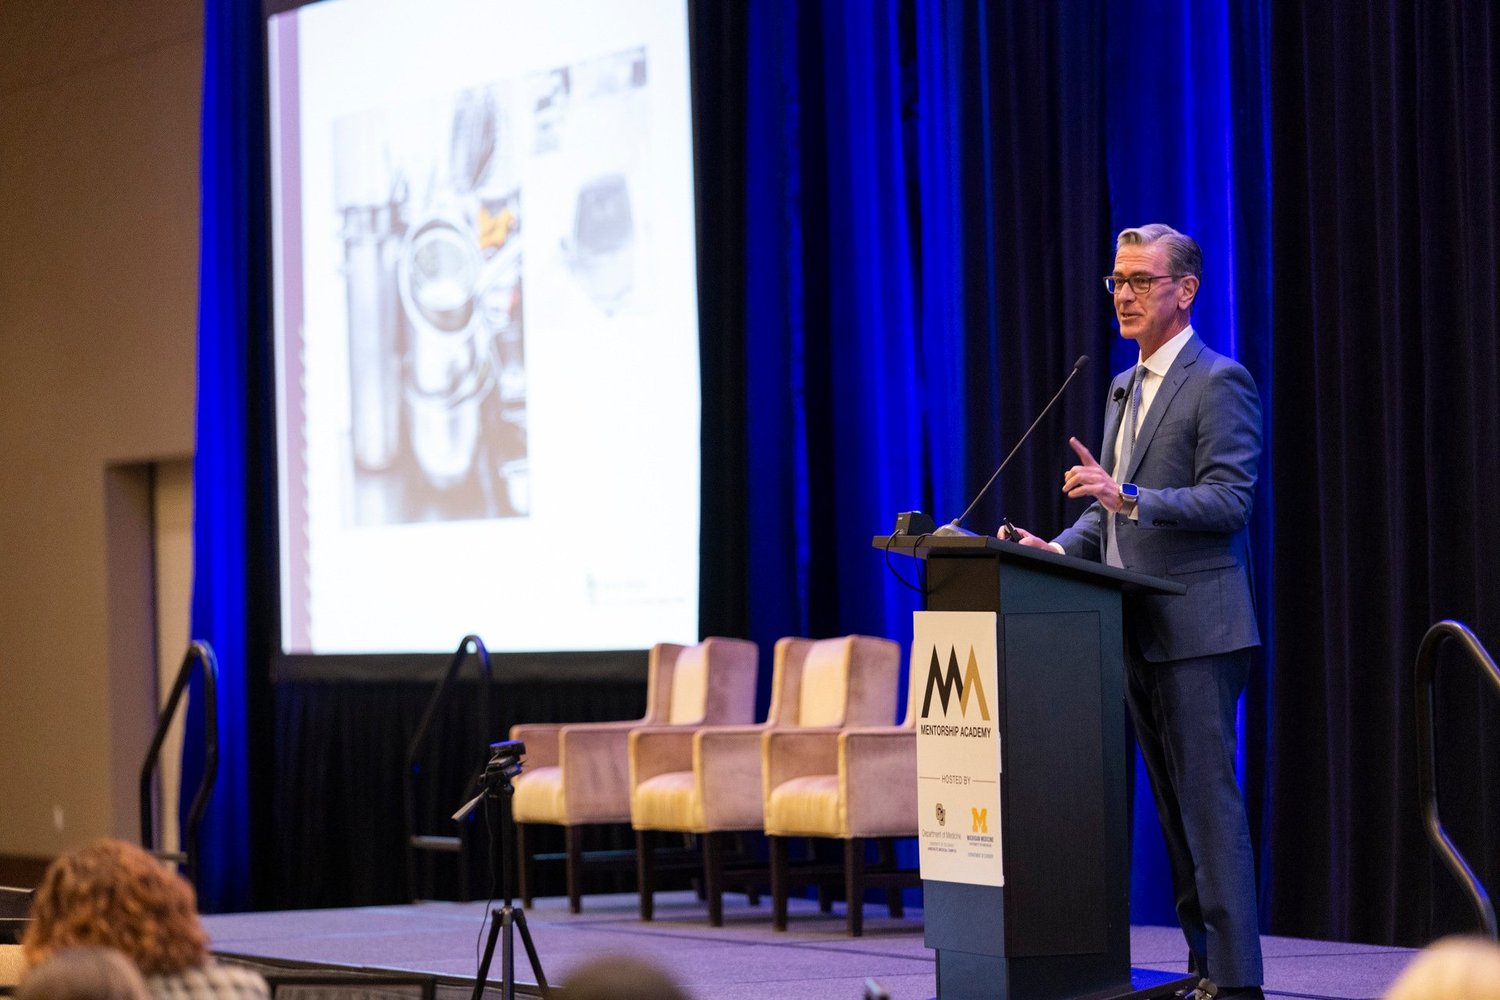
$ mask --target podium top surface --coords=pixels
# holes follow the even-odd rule
[[[929,535],[877,535],[871,540],[874,548],[915,558],[948,557],[989,557],[1075,577],[1118,588],[1124,593],[1141,594],[1181,595],[1186,593],[1186,586],[1178,582],[1114,567],[987,536],[941,536]]]

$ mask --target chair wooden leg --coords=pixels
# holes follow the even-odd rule
[[[881,838],[877,841],[878,847],[878,858],[882,869],[892,873],[898,870],[894,838]],[[886,888],[886,895],[889,914],[892,918],[902,918],[904,914],[901,888],[896,886]]]
[[[826,875],[817,875],[815,884],[817,903],[820,914],[827,915],[832,913],[833,904],[837,896],[834,885],[830,883]],[[820,869],[826,865],[827,843],[817,838],[807,839],[809,863]]]
[[[701,850],[701,842],[695,835],[688,833],[682,833],[680,847],[685,851],[691,852],[696,846]],[[707,897],[706,888],[702,878],[694,874],[691,880],[693,890],[697,898],[701,902],[705,901]]]
[[[753,862],[753,852],[747,843],[749,835],[742,832],[734,834],[736,856],[740,863],[750,868],[750,874],[744,885],[748,905],[758,907],[760,903],[762,885],[759,876],[755,870],[756,866]]]
[[[515,858],[517,869],[517,879],[518,893],[523,909],[531,909],[533,902],[531,858],[526,845],[525,832],[527,824],[515,823],[513,827],[515,836]]]
[[[850,937],[858,937],[862,935],[862,920],[865,862],[864,839],[852,838],[844,842],[845,856],[845,885],[848,919],[848,931]]]
[[[768,837],[769,847],[770,877],[773,916],[773,930],[784,932],[787,928],[788,900],[788,847],[786,838],[777,836]]]
[[[470,881],[469,866],[469,845],[467,836],[461,835],[459,850],[457,857],[457,866],[459,883],[457,896],[460,902],[469,902],[471,898],[469,890]]]
[[[570,912],[576,914],[581,913],[582,837],[582,827],[574,825],[565,826],[565,867],[566,883]]]
[[[705,892],[707,897],[710,927],[719,927],[723,925],[723,907],[722,903],[723,889],[723,862],[722,851],[723,833],[709,832],[702,835]]]
[[[648,831],[636,829],[635,834],[639,894],[640,920],[647,922],[654,920],[654,857]]]

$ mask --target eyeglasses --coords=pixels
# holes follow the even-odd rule
[[[1152,275],[1137,274],[1127,277],[1120,277],[1113,275],[1105,276],[1103,280],[1108,293],[1113,296],[1119,292],[1121,285],[1128,284],[1137,295],[1142,296],[1148,294],[1154,282],[1160,280],[1178,280],[1185,275]]]

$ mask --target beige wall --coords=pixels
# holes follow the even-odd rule
[[[190,456],[193,447],[198,183],[198,141],[202,48],[200,0],[6,0],[0,4],[0,316],[0,854],[51,855],[89,835],[136,832],[132,784],[149,722],[154,658],[149,462]]]

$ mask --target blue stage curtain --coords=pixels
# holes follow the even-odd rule
[[[1211,347],[1243,362],[1255,378],[1262,397],[1265,445],[1251,528],[1257,602],[1263,643],[1242,708],[1240,766],[1255,837],[1264,796],[1266,668],[1274,639],[1269,613],[1271,588],[1271,395],[1270,266],[1266,14],[1261,2],[1217,3],[1130,0],[1110,6],[1106,36],[1108,165],[1112,232],[1152,222],[1165,222],[1196,237],[1204,251],[1204,280],[1194,311],[1193,326]],[[1167,860],[1146,777],[1138,762],[1133,853],[1132,916],[1139,923],[1175,924]],[[1119,371],[1136,363],[1136,345],[1116,338],[1110,352],[1110,370]],[[1269,877],[1269,859],[1262,854],[1262,877]]]
[[[265,217],[261,23],[258,5],[212,0],[205,5],[201,167],[201,220],[197,441],[195,458],[194,571],[191,618],[192,636],[211,643],[219,661],[217,781],[201,834],[199,906],[209,912],[248,909],[252,898],[252,841],[250,713],[253,694],[265,682],[266,664],[258,654],[264,641],[250,629],[265,622],[250,606],[265,571],[260,551],[251,563],[251,545],[260,540],[263,453],[270,445],[265,413]],[[202,772],[203,698],[195,683],[189,708],[183,767],[184,810]]]
[[[1186,3],[999,5],[953,0],[897,0],[871,5],[825,0],[820,4],[767,3],[752,11],[748,45],[747,360],[751,532],[769,542],[751,550],[751,622],[756,638],[859,630],[906,637],[916,597],[888,574],[867,542],[905,508],[926,508],[943,521],[958,515],[1083,352],[1095,360],[967,526],[992,531],[1002,515],[1043,532],[1056,532],[1082,509],[1057,491],[1058,474],[1072,461],[1067,436],[1096,444],[1109,375],[1133,361],[1133,348],[1115,335],[1103,282],[1119,227],[1164,220],[1200,238],[1209,258],[1197,323],[1211,344],[1242,358],[1269,390],[1268,251],[1262,14],[1256,5]],[[1138,921],[1174,923],[1170,881],[1148,790],[1141,779],[1132,913]],[[1247,772],[1258,783],[1264,746],[1264,684],[1257,681],[1245,737]]]
[[[1074,357],[1106,345],[1107,301],[1074,288],[1102,271],[1098,255],[1106,223],[1097,70],[1064,66],[1098,66],[1097,3],[998,14],[979,2],[798,3],[757,4],[749,14],[747,71],[746,356],[750,534],[751,630],[764,643],[784,634],[858,631],[907,636],[918,597],[887,572],[868,538],[889,529],[897,512],[918,507],[946,520],[956,517],[1070,368]],[[973,528],[991,531],[1004,503],[1018,521],[1060,520],[1065,506],[1052,477],[1030,472],[1023,462],[968,521]],[[1081,386],[1061,406],[1038,453],[1054,455],[1070,429],[1098,424],[1106,374],[1098,367],[1090,375],[1098,393]]]

